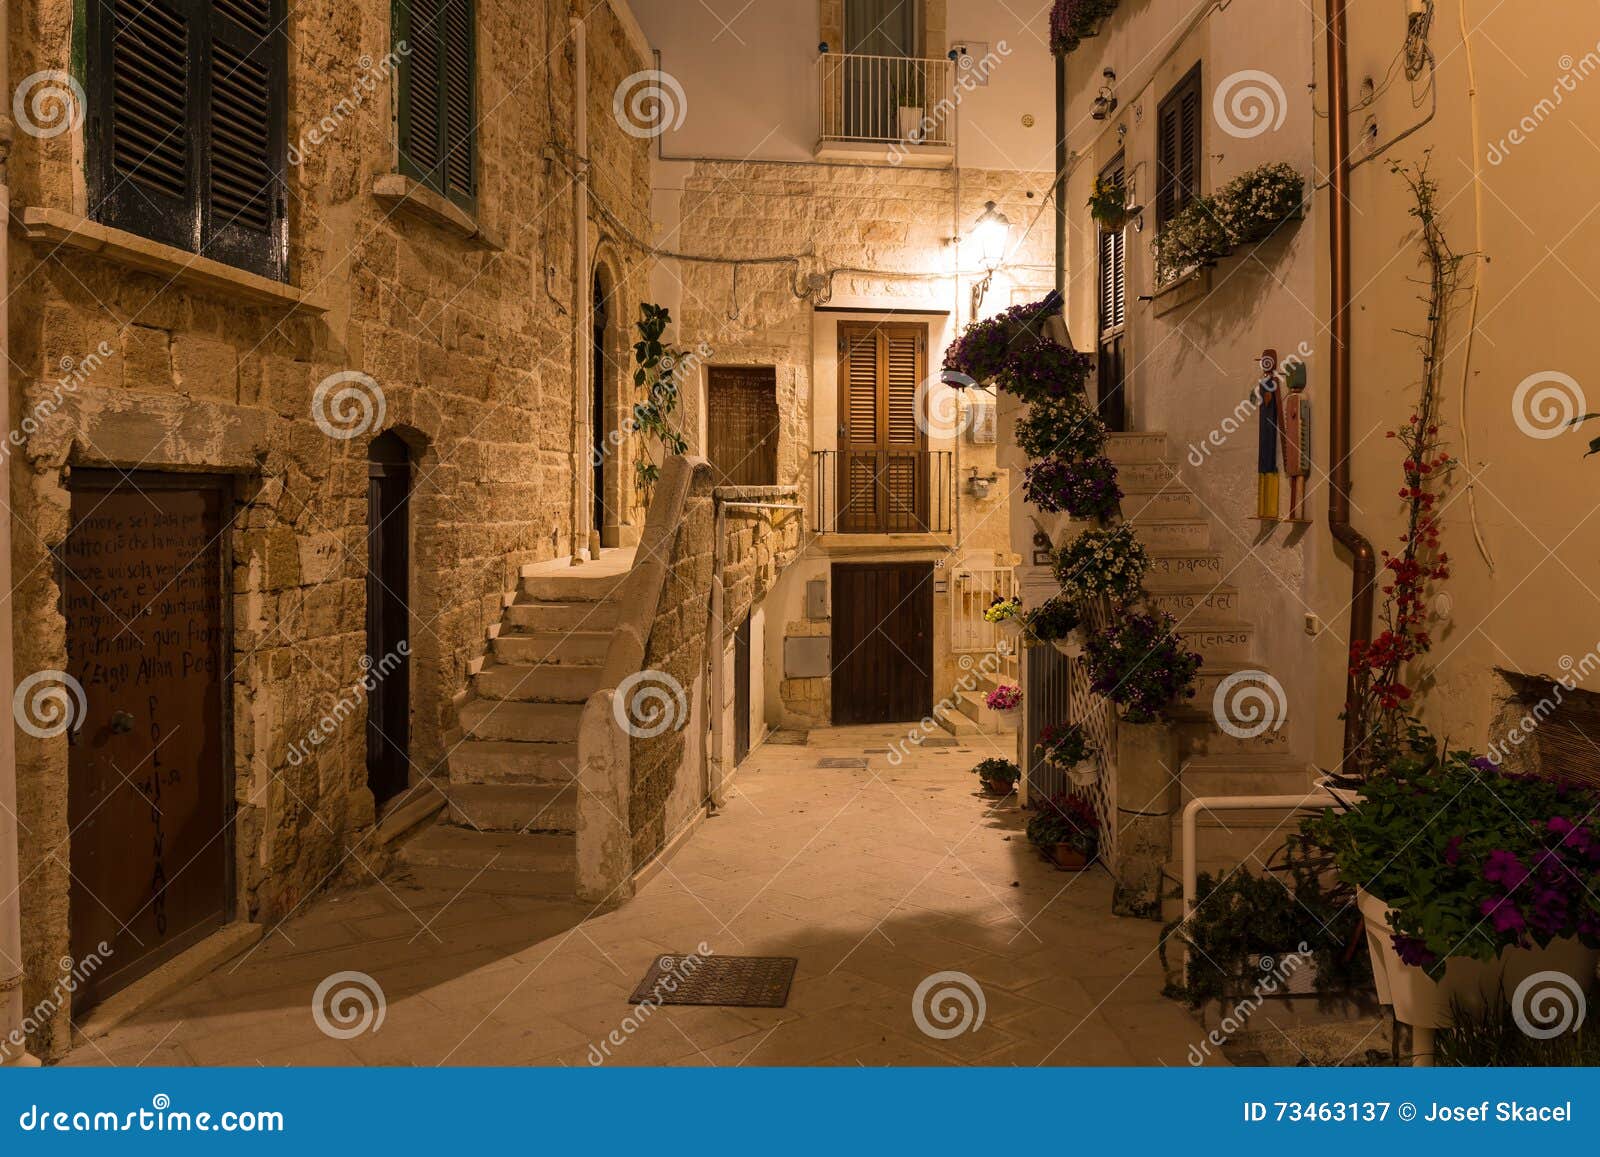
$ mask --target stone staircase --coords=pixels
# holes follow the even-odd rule
[[[1012,733],[1016,725],[1005,720],[985,705],[985,696],[1003,684],[1015,684],[1016,680],[1010,676],[974,670],[972,674],[977,683],[974,689],[960,691],[936,704],[933,718],[940,728],[950,735],[961,738],[983,735],[999,735]],[[945,709],[947,705],[955,709]]]
[[[632,550],[612,550],[577,568],[564,561],[526,566],[498,627],[492,629],[489,653],[471,677],[468,698],[459,708],[460,739],[448,754],[447,807],[436,824],[402,847],[398,862],[432,887],[518,894],[572,896],[575,888],[579,720],[587,697],[597,689],[617,614],[616,600],[632,566]]]
[[[1172,861],[1167,864],[1168,892],[1181,890],[1182,808],[1195,798],[1224,795],[1285,795],[1310,791],[1316,774],[1307,761],[1291,752],[1283,726],[1248,739],[1224,732],[1213,715],[1213,701],[1221,682],[1240,670],[1266,671],[1255,655],[1255,628],[1242,592],[1229,581],[1221,553],[1213,549],[1213,522],[1197,495],[1182,481],[1178,464],[1167,457],[1167,435],[1160,433],[1112,434],[1107,453],[1118,465],[1124,519],[1133,524],[1152,561],[1145,586],[1156,609],[1173,614],[1191,648],[1204,656],[1195,698],[1175,712],[1180,770],[1177,798],[1172,820]],[[1202,813],[1198,825],[1200,871],[1218,874],[1242,865],[1256,873],[1298,823],[1282,811]],[[1181,900],[1168,900],[1163,913],[1170,919],[1181,911]]]

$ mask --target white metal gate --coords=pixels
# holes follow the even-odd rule
[[[961,565],[953,569],[950,600],[952,620],[951,648],[954,653],[988,653],[996,650],[996,644],[1005,638],[1004,631],[984,619],[984,613],[997,597],[1013,597],[1017,591],[1013,569],[990,566]]]

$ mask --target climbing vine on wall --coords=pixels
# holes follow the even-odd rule
[[[670,311],[664,307],[642,302],[640,320],[635,324],[641,339],[634,344],[635,361],[634,386],[645,396],[633,406],[633,429],[644,436],[657,438],[662,450],[662,458],[687,452],[689,445],[672,421],[680,396],[680,379],[691,363],[688,353],[663,343],[662,336],[671,322]],[[645,452],[636,461],[636,482],[641,502],[648,506],[660,474],[660,463]]]

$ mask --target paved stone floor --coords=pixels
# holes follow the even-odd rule
[[[252,952],[68,1057],[67,1064],[434,1065],[438,1064],[909,1065],[1181,1065],[1203,1032],[1189,1015],[1159,995],[1158,925],[1110,916],[1110,882],[1103,872],[1060,873],[1037,858],[1022,836],[1022,812],[981,798],[968,768],[988,753],[978,744],[922,749],[899,767],[890,766],[885,749],[906,730],[880,727],[813,731],[806,747],[767,743],[746,762],[726,811],[709,820],[629,905],[600,915],[575,904],[434,890],[403,876],[322,896],[268,935]],[[787,1008],[778,1009],[662,1007],[640,1023],[626,997],[659,953],[692,951],[703,942],[718,955],[794,955],[800,962]],[[343,1040],[322,1031],[312,1013],[313,993],[326,978],[347,970],[369,974],[387,1002],[380,1026]],[[985,1009],[981,1025],[942,1039],[920,1030],[912,1004],[920,982],[949,971]],[[821,767],[823,760],[861,760],[861,766]],[[959,1013],[953,999],[936,1008]]]

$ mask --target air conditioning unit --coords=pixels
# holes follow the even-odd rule
[[[968,433],[970,442],[974,444],[985,445],[995,444],[997,440],[997,417],[995,404],[991,401],[974,401],[971,405]]]

